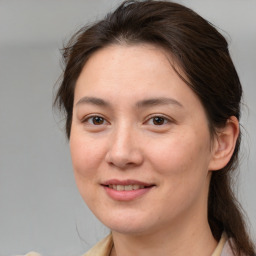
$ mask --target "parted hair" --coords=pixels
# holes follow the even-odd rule
[[[64,70],[60,85],[55,98],[55,104],[66,113],[66,134],[69,139],[71,127],[75,85],[83,67],[90,56],[100,49],[115,44],[124,44],[128,45],[146,43],[153,44],[162,48],[169,54],[182,72],[182,74],[173,66],[178,75],[194,92],[202,103],[207,115],[211,135],[215,136],[218,128],[224,127],[228,119],[233,116],[240,120],[240,108],[242,93],[242,89],[239,78],[229,53],[227,41],[218,31],[215,27],[192,10],[179,4],[166,1],[125,1],[114,11],[106,15],[105,18],[91,25],[82,27],[70,40],[63,50]],[[251,256],[255,254],[255,250],[247,232],[242,210],[232,190],[232,177],[237,166],[241,135],[239,135],[234,152],[228,164],[220,170],[212,172],[208,200],[208,219],[211,230],[216,240],[220,239],[222,232],[225,232],[232,242],[231,246],[236,255],[246,255]]]

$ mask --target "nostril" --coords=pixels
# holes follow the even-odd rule
[[[124,143],[123,142],[121,147],[119,143],[114,143],[107,153],[105,159],[106,161],[109,165],[117,167],[121,169],[131,168],[135,166],[141,165],[143,161],[143,157],[141,151],[137,148],[130,145],[130,146]]]
[[[120,162],[114,161],[116,162],[109,162],[110,165],[114,167],[118,167],[119,169],[123,169],[130,168],[134,166],[136,166],[136,164],[131,162],[125,163],[127,162]]]

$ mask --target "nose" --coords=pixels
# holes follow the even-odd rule
[[[107,163],[120,169],[125,169],[130,168],[141,165],[143,161],[143,156],[141,146],[139,143],[140,142],[139,135],[135,130],[130,127],[125,126],[120,127],[114,131],[109,141],[109,148],[106,154],[106,159]]]

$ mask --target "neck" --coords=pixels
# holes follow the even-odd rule
[[[169,255],[181,256],[185,255],[196,256],[210,256],[213,252],[217,245],[217,243],[214,238],[211,232],[210,228],[206,219],[204,223],[199,223],[193,228],[187,223],[182,225],[179,223],[176,228],[173,224],[170,229],[162,228],[164,229],[155,230],[149,234],[124,234],[112,231],[114,243],[114,246],[112,251],[111,256],[125,256],[138,255],[142,256]]]

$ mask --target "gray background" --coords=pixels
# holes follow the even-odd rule
[[[73,176],[68,145],[64,135],[63,124],[60,117],[52,111],[53,86],[61,72],[59,47],[84,23],[100,18],[107,11],[113,8],[120,1],[106,0],[95,1],[89,0],[0,0],[0,256],[6,255],[23,254],[31,250],[35,250],[45,255],[78,255],[85,251],[108,232],[93,216],[84,204],[77,191]],[[256,0],[184,0],[179,2],[185,4],[222,29],[223,33],[229,41],[231,53],[245,90],[244,100],[247,104],[243,109],[244,142],[242,150],[242,162],[241,173],[239,177],[239,198],[248,215],[252,234],[255,240],[256,220],[256,170],[256,137],[255,133],[256,121],[255,85],[256,77]]]

